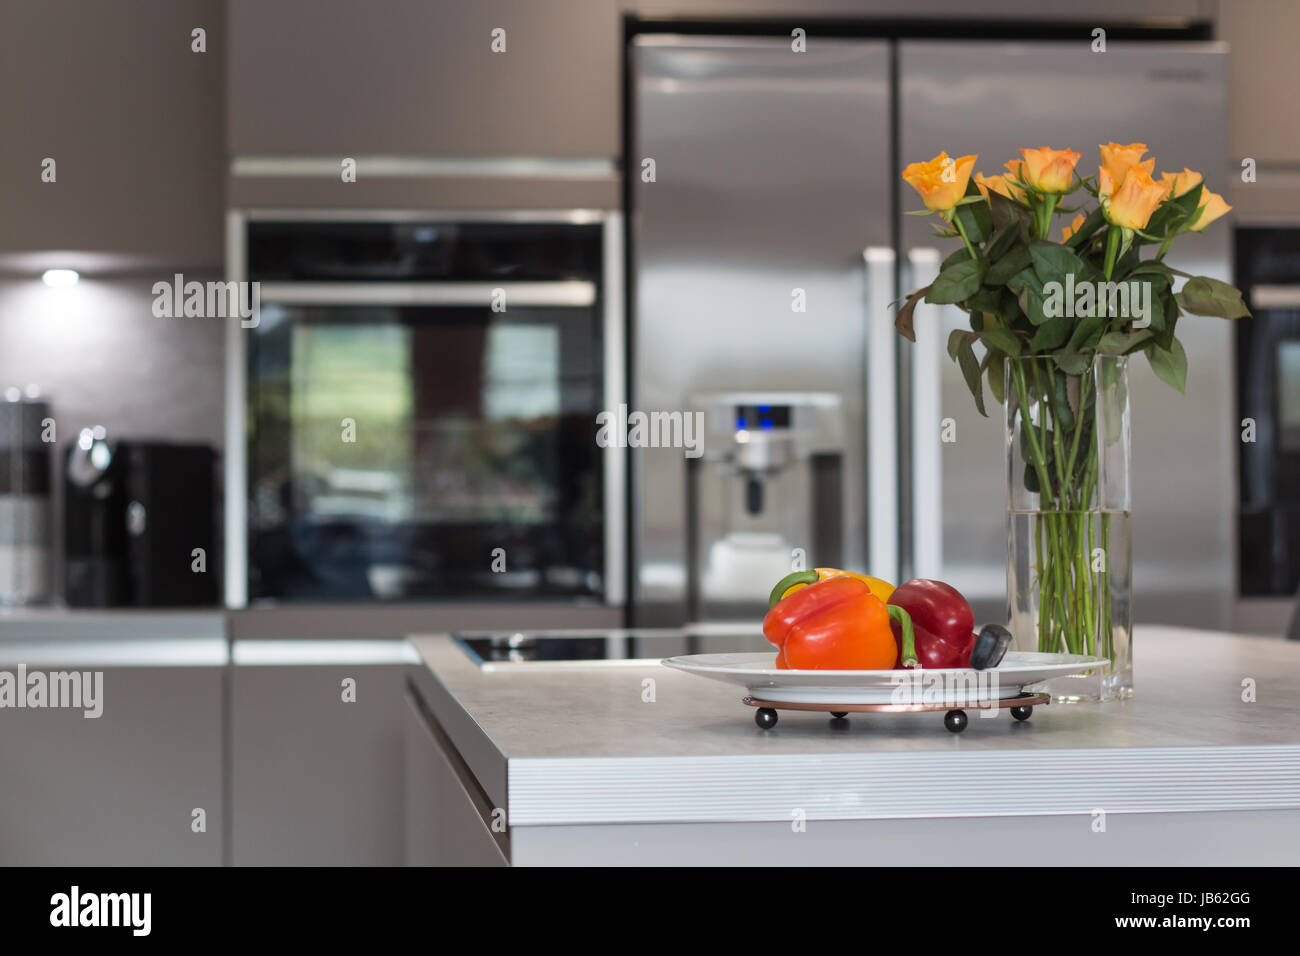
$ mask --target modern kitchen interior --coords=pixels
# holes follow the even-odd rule
[[[1300,822],[1300,122],[1293,43],[1300,6],[1280,0],[391,0],[0,0],[0,670],[0,865],[40,867],[467,866],[1295,866]]]

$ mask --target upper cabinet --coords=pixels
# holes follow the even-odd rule
[[[228,152],[234,157],[278,157],[613,158],[619,154],[620,21],[614,0],[371,0],[365,3],[313,0],[227,0],[231,48],[228,76]]]
[[[1229,73],[1230,168],[1234,175],[1228,185],[1227,195],[1238,223],[1266,225],[1293,225],[1300,221],[1300,112],[1295,95],[1300,83],[1300,62],[1294,54],[1294,37],[1300,28],[1300,5],[1293,0],[1234,0],[1219,3],[1219,36],[1230,44]],[[1246,159],[1254,160],[1252,178],[1244,173],[1241,166]]]
[[[1220,4],[1220,37],[1230,43],[1230,140],[1232,153],[1237,164],[1244,157],[1254,158],[1259,165],[1295,168],[1300,162],[1300,110],[1296,102],[1296,91],[1300,83],[1300,63],[1295,56],[1295,37],[1300,28],[1300,5],[1293,0],[1236,0]]]
[[[79,0],[5,0],[0,15],[0,123],[4,141],[0,160],[0,267],[41,270],[47,263],[127,271],[156,267],[217,267],[222,257],[224,15],[222,0],[90,3]]]

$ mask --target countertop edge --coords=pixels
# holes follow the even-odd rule
[[[511,826],[675,822],[749,822],[806,820],[849,820],[906,818],[1121,814],[1300,808],[1300,745],[1053,749],[1018,752],[793,754],[659,757],[516,758],[508,761],[509,819]]]

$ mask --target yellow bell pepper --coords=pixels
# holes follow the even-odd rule
[[[782,579],[773,589],[769,598],[769,607],[773,607],[781,600],[793,593],[817,581],[837,577],[845,577],[857,579],[865,583],[873,594],[882,602],[887,602],[895,589],[893,585],[878,578],[834,568],[816,568],[809,570],[793,572]]]

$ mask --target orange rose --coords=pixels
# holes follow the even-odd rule
[[[1068,190],[1073,182],[1075,166],[1082,155],[1069,149],[1059,150],[1048,147],[1040,147],[1035,149],[1025,148],[1020,150],[1024,162],[1019,171],[1023,180],[1031,186],[1046,193],[1062,193]]]
[[[1226,203],[1223,197],[1203,187],[1200,202],[1194,222],[1189,228],[1193,231],[1200,232],[1208,225],[1228,212],[1232,207]]]
[[[979,173],[975,173],[974,178],[983,195],[987,197],[990,191],[995,192],[1008,199],[1019,202],[1024,202],[1024,193],[1022,189],[1011,181],[1011,177],[1004,175],[997,175],[986,177]]]
[[[1141,229],[1146,226],[1155,210],[1168,195],[1171,188],[1164,183],[1156,183],[1143,163],[1130,166],[1117,189],[1114,185],[1109,172],[1104,166],[1099,173],[1099,194],[1103,196],[1102,207],[1107,220],[1113,225],[1130,229]]]
[[[1086,217],[1081,213],[1076,215],[1074,219],[1070,225],[1063,227],[1062,241],[1067,240],[1078,231],[1086,220]]]
[[[1173,197],[1181,197],[1202,182],[1202,175],[1184,167],[1183,173],[1162,173],[1162,181],[1171,188]]]
[[[903,171],[902,178],[920,194],[926,207],[932,211],[949,212],[964,197],[977,156],[971,154],[952,161],[944,151],[937,156],[928,162],[910,164]]]
[[[1122,185],[1129,168],[1142,162],[1142,157],[1148,149],[1147,144],[1135,143],[1124,146],[1111,142],[1100,146],[1101,164],[1116,185]],[[1148,175],[1154,171],[1154,159],[1147,161],[1151,164],[1147,169]]]

